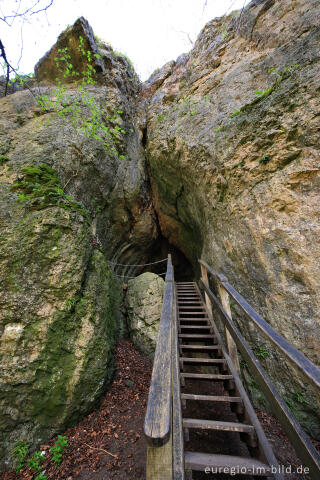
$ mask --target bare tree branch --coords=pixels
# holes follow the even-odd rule
[[[6,70],[6,80],[4,96],[8,95],[7,94],[9,80],[10,70],[10,66],[7,59],[5,49],[1,39],[0,40],[0,56],[3,58]]]
[[[23,52],[23,34],[22,34],[24,22],[28,20],[31,16],[43,12],[47,15],[47,11],[52,5],[55,0],[47,0],[45,6],[41,7],[42,0],[34,0],[30,6],[26,8],[21,11],[21,5],[22,1],[19,0],[18,7],[14,10],[12,10],[12,14],[8,15],[5,15],[0,5],[0,9],[1,13],[0,20],[10,27],[12,26],[15,19],[20,17],[21,25],[20,33],[21,41],[21,45],[20,56],[17,65],[19,67]],[[6,73],[6,81],[4,93],[4,97],[8,94],[8,89],[10,74],[13,71],[19,79],[24,80],[25,85],[32,94],[34,98],[33,92],[29,87],[25,80],[9,62],[7,56],[5,47],[2,41],[0,39],[0,56],[3,60]]]

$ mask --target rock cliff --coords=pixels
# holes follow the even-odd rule
[[[197,258],[201,257],[228,277],[230,282],[242,293],[273,327],[318,365],[320,356],[319,290],[320,286],[319,253],[319,93],[319,1],[272,1],[254,1],[242,12],[235,12],[226,18],[214,19],[205,26],[191,51],[157,71],[144,86],[142,94],[146,107],[146,146],[155,205],[162,233],[196,266]],[[255,348],[266,348],[266,355],[262,360],[289,404],[310,431],[319,436],[319,418],[311,406],[317,404],[312,392],[305,390],[304,382],[283,362],[263,339],[254,335],[246,319],[239,324],[246,337],[251,339]]]
[[[127,60],[102,43],[96,44],[91,28],[83,18],[59,37],[57,44],[37,66],[38,84],[0,100],[0,271],[1,282],[0,321],[0,459],[7,459],[15,441],[23,438],[32,448],[77,420],[95,405],[113,375],[113,348],[116,332],[121,289],[106,259],[136,263],[147,257],[157,233],[144,157],[136,124],[136,97],[141,87],[137,77]],[[62,78],[68,73],[63,58],[67,58],[82,83],[69,83],[70,75],[65,81],[53,84],[54,66]],[[69,56],[68,43],[72,46]]]
[[[159,233],[186,256],[197,272],[197,259],[201,257],[224,274],[273,327],[313,361],[319,364],[319,182],[319,39],[319,2],[315,0],[254,0],[244,10],[207,23],[191,51],[159,69],[142,86],[127,58],[94,37],[91,28],[83,17],[61,34],[57,43],[35,67],[39,83],[0,100],[0,372],[0,457],[8,460],[13,443],[22,437],[34,447],[93,408],[112,375],[112,351],[117,328],[121,289],[108,261],[139,264],[151,258]],[[290,406],[309,432],[319,438],[319,420],[314,392],[306,388],[301,379],[232,307],[239,325]],[[246,380],[255,399],[262,401],[258,389],[244,368]]]

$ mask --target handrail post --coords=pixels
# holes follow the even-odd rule
[[[227,350],[232,362],[236,369],[239,375],[240,373],[240,366],[237,348],[236,344],[233,339],[226,325],[224,329],[225,330],[225,334]],[[218,275],[218,291],[221,302],[223,308],[232,320],[232,315],[231,311],[229,295],[223,285],[224,282],[227,282],[227,278],[223,275]]]
[[[201,276],[204,283],[207,287],[209,287],[208,276],[207,270],[205,266],[201,264],[200,263],[201,271]],[[205,291],[205,299],[206,305],[211,315],[212,311],[212,304],[209,297]]]
[[[225,326],[224,328],[225,332],[226,344],[228,353],[238,373],[240,373],[240,366],[238,354],[236,345],[229,331]],[[225,310],[231,319],[232,317],[228,292],[224,289],[223,282],[227,282],[227,278],[223,275],[217,275],[218,282],[218,290],[221,303]],[[200,263],[202,279],[205,285],[209,288],[208,276],[208,272],[206,266]],[[210,313],[212,312],[212,304],[210,298],[205,291],[205,299],[207,307]]]

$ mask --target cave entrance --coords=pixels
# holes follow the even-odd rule
[[[174,268],[174,272],[175,280],[179,282],[183,282],[194,281],[195,275],[194,269],[191,264],[182,252],[174,246],[164,237],[160,235],[153,246],[148,262],[154,262],[160,260],[167,257],[169,253],[172,255],[172,261]],[[150,271],[157,274],[164,274],[166,271],[166,262],[157,264],[144,268],[144,272]],[[160,276],[164,278],[165,274]]]

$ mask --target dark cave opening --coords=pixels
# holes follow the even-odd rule
[[[149,258],[149,262],[155,262],[163,259],[168,257],[169,252],[172,256],[172,261],[174,268],[174,272],[175,280],[179,282],[188,281],[193,281],[195,277],[195,273],[192,265],[181,251],[171,244],[165,237],[160,234],[154,245],[152,249],[152,253]],[[151,265],[145,268],[143,272],[149,271],[157,274],[161,274],[161,278],[165,278],[166,266],[166,262],[162,262],[157,264]]]

